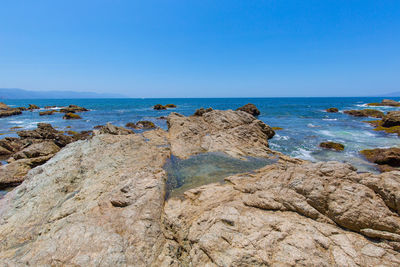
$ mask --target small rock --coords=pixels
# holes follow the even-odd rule
[[[164,106],[160,104],[156,104],[153,108],[153,109],[158,110],[165,110],[168,109]]]
[[[248,103],[250,104],[247,104],[237,109],[237,111],[243,111],[248,113],[254,116],[256,116],[260,115],[260,112],[254,104]]]
[[[26,109],[31,110],[39,109],[41,108],[34,104],[29,104],[29,107]]]
[[[344,145],[339,143],[331,142],[321,142],[319,146],[326,149],[332,149],[338,151],[343,151],[344,149]]]
[[[51,111],[45,111],[39,112],[39,115],[42,116],[47,115],[51,115],[55,113],[57,111],[53,110],[49,110]]]
[[[339,111],[338,108],[335,108],[334,107],[326,109],[326,112],[331,113],[337,113]]]
[[[174,108],[178,107],[174,104],[168,104],[164,106],[167,108]]]
[[[72,113],[66,113],[63,117],[63,119],[70,120],[75,119],[73,120],[77,119],[81,119],[81,118],[78,114]]]
[[[358,117],[369,117],[382,118],[384,115],[384,113],[380,111],[371,109],[364,109],[362,110],[345,110],[344,113],[350,115]]]

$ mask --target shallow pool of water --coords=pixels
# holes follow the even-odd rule
[[[176,157],[172,156],[168,161],[164,167],[168,174],[167,187],[167,192],[166,197],[174,197],[182,195],[186,190],[210,183],[223,182],[225,177],[239,173],[250,172],[270,164],[276,163],[278,159],[270,159],[249,157],[244,160],[234,158],[222,153],[206,153],[193,156],[188,159],[182,160]]]

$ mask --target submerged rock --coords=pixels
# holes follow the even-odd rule
[[[394,147],[396,148],[381,148],[366,150],[362,150],[360,153],[364,155],[367,159],[368,160],[374,163],[378,164],[381,171],[386,171],[399,170],[400,164],[400,148]]]
[[[339,112],[338,108],[335,108],[334,107],[326,109],[326,112],[331,113],[335,113]]]
[[[343,144],[332,142],[321,142],[319,146],[326,149],[330,149],[338,151],[343,151],[345,147],[344,146]]]
[[[260,115],[260,112],[257,107],[253,104],[249,103],[250,104],[247,104],[237,109],[237,111],[243,111],[250,114],[254,116],[256,116]]]
[[[382,118],[384,115],[384,113],[380,111],[372,109],[364,109],[362,110],[345,110],[344,113],[350,115],[358,117],[369,117]]]

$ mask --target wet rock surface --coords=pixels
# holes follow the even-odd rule
[[[326,112],[331,113],[335,113],[339,112],[338,108],[335,108],[334,107],[326,109]]]
[[[381,171],[385,171],[400,170],[400,148],[380,148],[368,150],[362,150],[361,153],[362,154],[370,161],[374,163],[378,164]]]
[[[344,145],[339,143],[333,142],[327,141],[329,142],[324,142],[320,143],[320,145],[319,146],[323,148],[328,149],[339,151],[343,151],[345,147],[344,146]]]

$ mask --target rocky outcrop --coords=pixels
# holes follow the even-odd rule
[[[345,148],[343,144],[333,142],[329,141],[325,142],[321,142],[319,146],[323,148],[328,149],[339,151],[343,151],[344,149]]]
[[[258,109],[254,104],[249,103],[237,109],[237,111],[243,111],[250,114],[254,116],[256,116],[260,115],[260,111]]]
[[[0,110],[6,110],[10,109],[10,107],[4,103],[2,102],[0,102]]]
[[[370,103],[366,105],[371,106],[391,106],[396,107],[400,106],[400,102],[398,102],[393,100],[387,99],[382,100],[380,103]]]
[[[203,108],[199,108],[201,109],[197,109],[193,115],[194,116],[202,116],[206,113],[211,111],[214,109],[210,108],[205,109]]]
[[[67,120],[71,120],[82,119],[78,114],[72,113],[66,113],[63,117],[63,119]]]
[[[37,129],[33,130],[28,130],[18,131],[17,133],[22,140],[26,139],[36,143],[45,141],[46,140],[50,141],[54,141],[55,144],[60,147],[63,147],[68,144],[74,141],[76,141],[74,138],[54,129],[50,124],[44,123],[38,123],[38,125]]]
[[[174,155],[181,158],[186,158],[191,155],[206,152],[214,152],[219,151],[235,157],[250,156],[268,157],[274,153],[268,147],[268,140],[274,136],[275,132],[267,125],[246,112],[227,110],[228,111],[215,110],[205,113],[201,116],[194,116],[186,117],[177,113],[171,113],[168,117],[169,138],[171,143],[171,150]]]
[[[35,143],[14,154],[13,157],[16,160],[22,159],[39,157],[53,155],[57,153],[60,149],[60,147],[56,145],[53,141],[46,141],[39,143]]]
[[[186,191],[184,199],[171,199],[166,202],[163,218],[164,231],[167,241],[157,263],[161,266],[303,266],[395,266],[400,264],[399,242],[400,238],[400,220],[398,207],[400,202],[400,173],[394,173],[390,176],[364,175],[357,174],[351,166],[333,162],[326,163],[311,163],[303,165],[289,164],[278,164],[266,167],[254,173],[228,177],[225,185],[213,184]]]
[[[73,143],[61,151],[47,163],[31,171],[24,183],[0,200],[0,237],[4,242],[0,242],[0,265],[16,266],[21,265],[44,266],[151,266],[157,259],[165,240],[161,230],[161,216],[164,199],[164,183],[167,176],[162,168],[170,152],[165,142],[165,131],[158,130],[146,134],[146,138],[140,135],[98,135],[89,140]]]
[[[389,127],[400,126],[400,111],[390,111],[384,116],[382,120],[382,124],[380,124],[384,127]]]
[[[29,104],[28,108],[27,109],[27,110],[31,110],[31,111],[36,109],[40,109],[41,108],[34,104]]]
[[[167,104],[165,105],[157,104],[153,106],[153,109],[158,110],[165,110],[170,108],[174,108],[178,107],[174,104]]]
[[[107,125],[99,127],[97,131],[96,129],[94,132],[94,135],[106,134],[117,135],[126,135],[133,134],[135,133],[131,130],[127,129],[123,127],[118,127],[113,125],[109,123],[107,123]]]
[[[364,109],[362,110],[345,110],[344,113],[350,115],[358,117],[369,117],[382,118],[384,115],[384,113],[380,111],[371,109]]]
[[[17,115],[19,115],[23,113],[18,109],[10,109],[8,110],[0,110],[0,118],[3,117],[7,117]]]
[[[381,171],[386,171],[399,170],[400,166],[400,148],[399,148],[393,147],[395,148],[381,148],[366,150],[362,150],[361,153],[362,154],[371,162],[378,164]]]
[[[338,113],[339,112],[338,108],[335,108],[334,107],[326,109],[326,112],[331,113]]]
[[[48,110],[50,111],[45,111],[39,112],[39,115],[42,116],[48,115],[52,115],[58,111],[52,110]]]
[[[82,107],[75,105],[68,105],[70,106],[60,109],[61,114],[62,113],[71,113],[84,112],[89,111],[89,110],[83,107]]]

